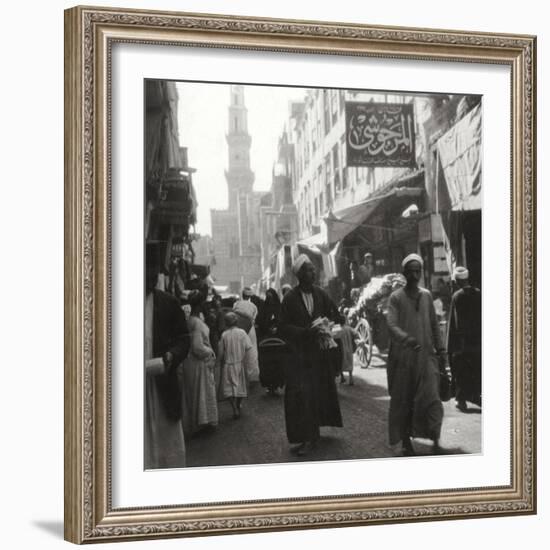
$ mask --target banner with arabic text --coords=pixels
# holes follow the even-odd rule
[[[389,103],[359,102],[346,102],[346,134],[347,166],[399,167],[412,167],[416,166],[415,149],[415,138],[414,109],[412,103],[403,104]]]

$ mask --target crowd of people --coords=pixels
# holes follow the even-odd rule
[[[322,426],[343,427],[336,382],[347,374],[349,383],[353,385],[354,347],[357,336],[326,291],[315,285],[315,267],[306,254],[299,255],[292,267],[299,284],[292,288],[286,284],[280,295],[275,289],[269,289],[262,301],[250,288],[244,288],[238,300],[227,300],[216,294],[209,296],[208,285],[200,286],[179,297],[156,288],[160,264],[158,254],[152,249],[147,252],[145,316],[145,465],[146,469],[185,466],[185,439],[216,428],[220,415],[230,415],[236,421],[240,420],[251,385],[258,382],[272,395],[278,395],[284,387],[284,410],[286,434],[292,453],[305,457],[318,443]],[[388,427],[390,445],[401,445],[403,455],[414,455],[413,437],[431,438],[438,454],[443,414],[440,390],[442,378],[453,379],[458,408],[465,411],[468,401],[481,405],[480,291],[468,284],[468,271],[458,267],[454,275],[460,288],[451,298],[448,349],[442,337],[431,292],[419,287],[423,266],[422,258],[415,253],[404,258],[402,266],[407,285],[393,292],[388,301],[387,323],[391,341],[387,364],[388,389],[390,396]],[[371,257],[362,266],[361,279],[371,279]]]

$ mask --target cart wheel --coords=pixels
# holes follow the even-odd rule
[[[357,345],[355,356],[361,368],[368,368],[372,358],[372,350],[373,344],[371,327],[366,319],[360,319],[356,325],[355,329],[359,335],[359,339],[356,341]]]

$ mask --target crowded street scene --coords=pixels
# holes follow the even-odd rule
[[[482,166],[482,104],[480,96],[147,80],[145,88],[144,469],[473,454],[482,452]]]

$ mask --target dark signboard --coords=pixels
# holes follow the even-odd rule
[[[416,166],[415,151],[415,140],[414,109],[412,103],[403,104],[389,103],[359,102],[346,102],[346,134],[347,166],[397,167],[412,167]]]

